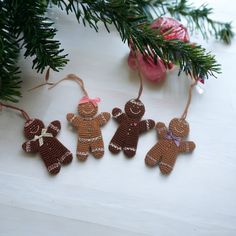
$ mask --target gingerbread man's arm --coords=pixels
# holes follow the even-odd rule
[[[109,120],[111,116],[110,113],[106,112],[102,112],[102,113],[98,115],[95,119],[98,121],[100,127],[101,126],[102,126],[106,124]]]
[[[164,123],[163,122],[159,122],[156,124],[156,128],[158,136],[159,139],[163,139],[167,134],[168,130]]]
[[[155,122],[153,120],[149,119],[148,120],[144,120],[139,122],[139,132],[142,133],[147,131],[153,128],[154,128],[155,124]]]
[[[52,122],[51,122],[48,127],[47,129],[47,133],[51,133],[54,137],[58,134],[61,128],[61,126],[60,121],[56,120]]]
[[[190,141],[183,141],[180,143],[179,150],[181,152],[192,152],[195,148],[196,146],[194,142]]]
[[[22,147],[25,152],[32,153],[37,153],[39,150],[39,142],[36,140],[34,141],[30,140],[32,141],[27,141],[24,143],[23,143]]]
[[[119,123],[123,121],[123,120],[127,118],[127,115],[125,113],[124,114],[120,108],[114,108],[112,111],[113,118],[117,120],[118,123],[119,121]]]
[[[67,114],[67,120],[73,125],[71,126],[78,127],[81,120],[81,118],[80,117],[75,115],[76,114],[70,113]]]

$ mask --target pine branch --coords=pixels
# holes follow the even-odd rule
[[[4,0],[0,1],[0,91],[0,99],[15,101],[17,96],[20,96],[19,87],[20,79],[18,75],[19,69],[16,65],[16,61],[21,48],[25,47],[24,57],[33,57],[33,66],[38,72],[42,72],[48,66],[57,71],[65,66],[67,62],[66,55],[62,55],[63,49],[60,49],[60,42],[55,39],[56,31],[51,20],[44,15],[49,4],[55,4],[68,13],[75,13],[78,22],[91,27],[98,31],[99,27],[98,22],[103,22],[108,32],[111,24],[115,26],[119,33],[123,42],[132,42],[135,49],[139,50],[144,54],[151,55],[155,61],[159,57],[165,62],[172,61],[179,64],[180,70],[192,75],[203,78],[220,72],[220,67],[213,56],[205,51],[201,46],[196,46],[176,40],[165,40],[158,30],[150,29],[149,24],[153,19],[153,15],[158,16],[165,14],[169,14],[180,20],[184,18],[189,22],[191,30],[199,30],[206,39],[211,35],[229,44],[233,36],[232,28],[230,23],[222,23],[211,19],[210,16],[213,10],[205,5],[198,9],[189,4],[186,0],[178,0],[174,1],[168,0]]]
[[[138,30],[134,29],[131,35],[131,39],[135,47],[136,47],[142,52],[149,54],[150,56],[157,55],[165,62],[171,61],[179,65],[179,74],[182,70],[187,74],[195,76],[193,77],[207,78],[210,76],[215,76],[216,73],[220,73],[220,65],[216,61],[214,56],[206,52],[206,50],[199,45],[194,45],[177,40],[165,40],[158,30],[151,29],[145,24],[138,26]]]
[[[15,102],[17,102],[20,95],[19,88],[20,90],[20,83],[21,83],[19,75],[19,69],[16,64],[18,56],[20,50],[15,38],[12,34],[12,30],[11,25],[13,25],[12,19],[9,19],[8,15],[8,11],[3,3],[0,0],[0,20],[1,18],[0,25],[0,99]]]
[[[108,25],[113,23],[119,32],[121,37],[124,42],[131,40],[133,43],[135,48],[139,49],[144,54],[148,54],[155,59],[158,55],[163,61],[172,61],[179,64],[180,68],[180,72],[183,71],[188,74],[203,78],[213,75],[220,72],[220,68],[214,57],[208,53],[204,49],[199,46],[196,46],[176,40],[168,41],[170,40],[165,40],[158,30],[154,30],[150,28],[147,22],[147,18],[143,11],[143,8],[147,1],[124,1],[120,0],[112,1],[90,1],[92,0],[77,1],[69,0],[68,3],[64,1],[53,1],[61,4],[63,3],[67,12],[73,12],[76,14],[78,21],[82,20],[86,24],[87,23],[96,30],[98,30],[97,22],[102,21],[108,30],[109,31]]]
[[[17,3],[13,4],[11,8],[15,17],[15,31],[18,36],[23,32],[23,37],[19,40],[23,42],[22,46],[26,48],[24,55],[26,57],[34,57],[32,69],[34,67],[37,71],[42,73],[48,65],[52,69],[56,71],[64,67],[68,60],[64,58],[68,55],[60,55],[65,50],[60,48],[60,42],[54,39],[56,33],[56,29],[52,27],[54,23],[48,18],[43,16],[46,11],[46,5],[41,3],[41,1],[25,0],[18,0]]]
[[[26,49],[24,54],[25,58],[29,56],[33,57],[33,68],[42,73],[47,66],[56,71],[64,67],[68,60],[65,59],[66,55],[61,55],[63,49],[60,49],[60,42],[54,39],[57,30],[53,28],[53,24],[48,18],[44,17],[47,7],[47,2],[28,0],[5,0],[0,2],[0,77],[0,99],[16,102],[20,96],[20,78],[18,75],[20,72],[16,64],[18,56],[22,47]],[[21,42],[21,48],[18,46]]]
[[[155,8],[160,10],[155,12],[157,16],[169,14],[180,21],[185,18],[188,24],[188,28],[192,31],[200,31],[204,39],[208,39],[210,35],[215,37],[215,38],[220,40],[227,44],[230,43],[234,35],[231,23],[227,22],[226,23],[222,22],[216,21],[210,18],[210,16],[213,12],[213,9],[206,4],[201,5],[198,9],[191,4],[189,4],[187,0],[178,0],[174,1],[166,0],[157,0],[151,1],[144,1],[143,6],[152,10],[154,6]]]

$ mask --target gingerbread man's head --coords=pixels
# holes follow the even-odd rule
[[[37,119],[30,119],[28,120],[27,120],[24,126],[24,131],[25,137],[27,137],[29,139],[33,139],[35,135],[40,135],[43,128],[45,128],[44,124],[41,120]]]
[[[145,112],[145,108],[143,103],[138,99],[132,99],[128,101],[125,106],[125,112],[127,115],[129,117],[133,119],[141,119]]]
[[[178,137],[182,137],[180,138],[186,137],[189,133],[189,126],[188,122],[185,119],[175,118],[171,120],[169,125],[169,129],[172,133],[173,134]]]
[[[91,102],[87,102],[85,103],[81,103],[78,105],[78,109],[79,115],[85,118],[91,118],[95,116],[97,114],[98,110],[98,106],[94,104]]]

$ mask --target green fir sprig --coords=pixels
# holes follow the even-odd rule
[[[170,14],[174,18],[180,21],[184,19],[186,20],[188,29],[193,32],[194,31],[199,31],[206,40],[211,36],[215,37],[215,38],[220,40],[227,44],[230,43],[234,35],[232,28],[231,22],[221,22],[214,20],[210,17],[213,13],[213,9],[206,4],[204,4],[197,8],[190,3],[186,0],[181,0],[175,1],[171,0],[159,0],[152,2],[150,8],[156,7],[156,9],[159,9],[159,15],[163,15]]]
[[[185,0],[178,0],[174,1],[164,0],[33,0],[1,0],[0,6],[0,99],[16,102],[20,94],[20,79],[19,74],[20,70],[17,66],[17,59],[21,48],[24,48],[24,57],[32,57],[32,67],[41,73],[47,68],[57,71],[63,68],[67,62],[66,55],[64,54],[59,41],[55,39],[56,33],[52,20],[45,16],[48,6],[53,4],[59,7],[64,11],[75,14],[78,22],[91,27],[98,31],[99,29],[99,22],[103,22],[108,32],[111,25],[114,25],[119,33],[123,42],[132,42],[133,47],[143,53],[151,55],[155,61],[158,56],[165,62],[172,61],[179,65],[180,70],[197,77],[205,78],[220,72],[220,65],[216,62],[216,58],[199,45],[195,45],[177,40],[165,40],[163,36],[158,29],[150,29],[150,23],[157,17],[165,15],[170,15],[179,20],[186,19],[190,30],[199,30],[206,40],[210,35],[229,44],[233,36],[232,28],[230,23],[224,23],[212,20],[210,16],[213,10],[204,4],[199,8],[194,7]]]
[[[2,2],[0,1],[0,39],[0,99],[4,100],[8,100],[16,103],[18,97],[20,96],[20,92],[19,92],[21,80],[19,74],[19,69],[16,64],[20,49],[15,36],[12,33],[12,27],[13,23],[11,18],[8,17],[8,10],[4,6]]]

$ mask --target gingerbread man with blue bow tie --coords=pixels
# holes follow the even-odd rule
[[[148,166],[152,167],[158,165],[162,173],[167,175],[171,172],[175,164],[178,153],[188,152],[192,152],[195,148],[195,143],[191,141],[183,141],[182,139],[189,134],[189,126],[188,122],[184,119],[175,118],[171,120],[168,130],[163,122],[158,122],[156,125],[157,132],[159,140],[150,150],[145,157],[145,161]]]

